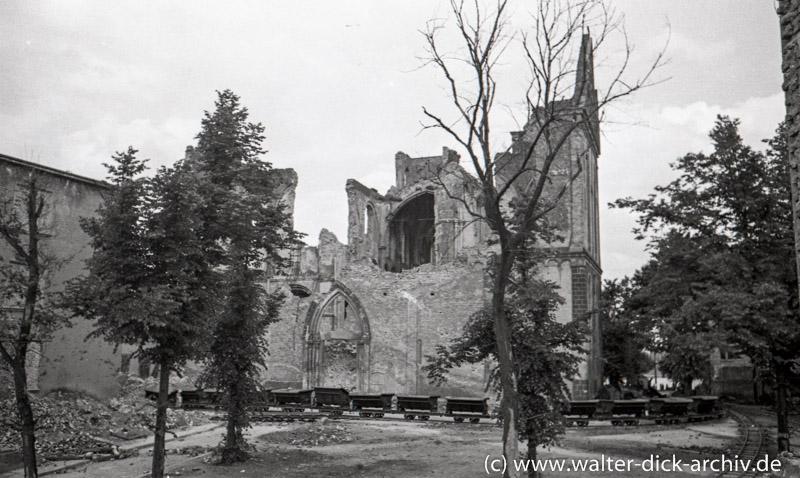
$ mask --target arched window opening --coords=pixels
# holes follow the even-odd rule
[[[374,208],[370,205],[367,205],[365,211],[365,219],[366,223],[365,232],[368,237],[371,238],[373,237],[376,231],[376,226],[375,222],[376,220]]]
[[[307,365],[306,386],[342,387],[352,390],[364,391],[368,389],[369,365],[369,349],[370,337],[368,320],[358,300],[341,290],[334,290],[321,303],[319,307],[312,307],[309,311],[306,324],[308,332],[306,340]]]
[[[372,204],[368,204],[365,209],[366,235],[366,247],[365,252],[376,264],[379,258],[379,251],[380,241],[379,226],[375,210]]]
[[[329,301],[322,311],[322,319],[319,326],[320,335],[324,338],[349,339],[355,339],[360,337],[363,333],[357,320],[353,319],[353,306],[346,299],[343,295],[337,295],[333,300]]]
[[[396,271],[410,269],[433,261],[434,253],[435,223],[434,196],[430,193],[424,193],[410,200],[400,208],[391,220],[390,229],[391,258],[395,265],[391,270]]]
[[[290,290],[293,295],[301,298],[305,298],[311,296],[311,290],[303,285],[292,283],[294,284],[290,284]]]

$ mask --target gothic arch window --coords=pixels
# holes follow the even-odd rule
[[[377,221],[377,217],[374,206],[371,204],[367,204],[365,208],[365,232],[367,244],[367,252],[373,259],[378,260],[378,252],[380,240],[379,229],[379,225]]]
[[[328,296],[309,310],[306,326],[306,378],[307,386],[342,387],[351,390],[368,391],[369,373],[370,337],[368,318],[359,301],[345,288],[337,284]]]

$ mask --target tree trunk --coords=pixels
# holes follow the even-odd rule
[[[527,455],[528,463],[530,467],[528,471],[528,478],[539,478],[541,475],[537,470],[535,466],[537,457],[537,444],[529,437],[527,441]]]
[[[787,400],[788,378],[788,366],[785,364],[776,364],[776,405],[778,430],[777,435],[777,444],[779,452],[790,451],[789,430]]]
[[[683,390],[684,388],[683,392],[686,397],[691,396],[692,392],[692,387],[693,379],[694,378],[690,377],[689,378],[685,378],[682,382]]]
[[[223,463],[231,463],[240,461],[241,454],[239,448],[240,444],[238,439],[237,430],[237,426],[240,412],[239,395],[236,390],[237,384],[232,382],[228,387],[227,394],[227,419],[225,441],[225,445],[222,453]]]
[[[160,365],[159,386],[156,411],[156,420],[152,467],[152,478],[164,478],[166,453],[165,450],[165,440],[167,416],[169,385],[169,379],[171,366],[168,361],[162,361]]]
[[[15,394],[18,415],[22,426],[21,431],[24,472],[24,478],[38,478],[35,445],[35,423],[27,388],[27,376],[25,368],[24,354],[22,357],[17,357],[12,366],[14,378]]]
[[[496,273],[492,295],[492,310],[494,322],[494,328],[501,379],[502,390],[503,434],[503,453],[506,463],[506,471],[503,476],[507,478],[518,476],[512,461],[518,458],[517,403],[517,389],[516,376],[514,372],[514,365],[513,351],[511,345],[511,333],[504,306],[509,267],[513,259],[506,258],[506,254],[501,248],[501,256]]]

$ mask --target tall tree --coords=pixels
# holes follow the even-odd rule
[[[560,412],[568,405],[569,395],[567,384],[577,373],[587,335],[585,321],[558,323],[554,313],[564,301],[554,284],[537,278],[535,272],[536,252],[529,249],[520,255],[526,260],[518,260],[508,291],[509,296],[505,303],[507,316],[511,323],[512,348],[516,362],[515,371],[519,379],[519,407],[518,426],[521,437],[527,441],[527,458],[536,460],[538,446],[552,445],[563,432],[563,418]],[[463,334],[452,341],[448,346],[437,345],[436,356],[427,356],[428,364],[425,368],[432,383],[440,384],[446,382],[448,370],[462,365],[479,363],[487,359],[497,360],[497,346],[490,307],[474,314],[464,328]],[[489,385],[497,391],[502,391],[499,371],[496,367]],[[529,469],[529,477],[538,477],[536,470]]]
[[[508,33],[509,0],[498,0],[491,11],[477,1],[451,0],[452,17],[455,23],[454,41],[462,47],[455,52],[448,51],[445,25],[440,21],[431,21],[424,33],[429,61],[443,76],[454,114],[439,114],[423,108],[429,128],[438,128],[446,132],[464,149],[478,179],[482,192],[480,209],[476,211],[463,201],[473,216],[487,223],[495,235],[499,251],[492,270],[491,308],[503,394],[502,402],[504,421],[503,446],[505,459],[512,460],[517,456],[517,403],[518,377],[514,375],[511,324],[506,314],[506,292],[517,253],[537,224],[553,211],[582,171],[583,164],[592,148],[599,152],[600,111],[607,105],[648,85],[653,72],[662,64],[662,51],[639,78],[628,78],[627,68],[632,51],[626,40],[624,54],[607,88],[599,93],[595,89],[591,58],[608,34],[615,31],[619,23],[600,1],[573,2],[557,0],[545,0],[536,3],[530,28],[515,35]],[[497,114],[494,107],[500,90],[497,71],[503,64],[528,62],[531,74],[516,96],[508,94],[511,104],[524,104],[528,122],[523,137],[504,153],[496,155],[492,125]],[[569,140],[581,132],[587,139],[584,144]],[[594,41],[584,30],[588,25],[597,29]],[[507,206],[513,200],[517,205],[511,212]],[[577,62],[572,55],[581,46]],[[506,476],[514,475],[514,470],[507,470]],[[582,150],[569,152],[571,146]],[[508,84],[520,84],[515,79]]]
[[[720,115],[710,135],[714,148],[711,154],[689,154],[679,159],[672,167],[681,175],[668,185],[656,187],[656,193],[645,199],[619,199],[614,205],[639,212],[639,238],[650,237],[659,255],[650,282],[672,287],[673,291],[651,296],[650,303],[668,312],[667,326],[690,324],[682,332],[708,332],[715,328],[727,333],[727,340],[759,365],[769,367],[776,379],[779,434],[778,445],[782,451],[789,447],[786,396],[793,362],[800,358],[800,311],[798,307],[789,177],[784,128],[779,127],[765,154],[744,145],[738,133],[739,121]]]
[[[179,370],[189,359],[197,359],[208,330],[208,320],[214,306],[215,273],[206,258],[204,245],[199,235],[202,198],[198,193],[195,175],[181,162],[173,168],[161,168],[151,180],[140,176],[146,169],[145,162],[136,158],[136,150],[132,148],[113,157],[114,164],[107,165],[114,190],[98,211],[97,217],[83,220],[82,226],[92,240],[93,256],[87,261],[88,275],[74,281],[70,286],[70,301],[74,314],[95,320],[94,336],[100,336],[112,343],[135,346],[138,359],[159,365],[159,380],[152,473],[153,477],[164,477],[166,420],[170,373]]]
[[[221,271],[221,299],[223,304],[217,317],[207,361],[205,382],[223,391],[224,405],[227,412],[227,429],[220,460],[225,463],[241,462],[249,457],[243,432],[250,425],[246,405],[251,397],[258,392],[260,371],[264,368],[267,351],[266,332],[268,326],[276,317],[283,297],[278,294],[268,294],[261,284],[267,264],[281,266],[284,261],[279,252],[294,244],[297,234],[293,231],[291,219],[276,196],[278,176],[273,173],[270,163],[261,160],[264,126],[248,122],[249,113],[240,103],[239,97],[229,90],[218,92],[215,111],[206,113],[191,162],[202,181],[201,190],[206,202],[203,209],[203,239],[213,252],[211,256]]]
[[[12,372],[18,418],[21,424],[21,437],[25,478],[34,478],[38,476],[35,447],[35,420],[28,391],[27,363],[30,355],[39,352],[35,348],[48,338],[55,329],[67,324],[66,315],[60,313],[55,306],[57,300],[53,292],[44,291],[45,280],[58,268],[59,263],[52,254],[46,253],[46,241],[52,232],[43,227],[43,219],[47,206],[46,193],[47,177],[32,171],[21,184],[17,198],[13,193],[0,199],[0,287],[0,356]]]
[[[619,389],[624,384],[631,386],[638,386],[638,379],[653,367],[653,362],[647,354],[647,350],[652,348],[652,322],[630,308],[630,297],[636,288],[633,280],[626,277],[621,280],[605,280],[602,292],[600,308],[600,319],[603,349],[603,374],[611,385]]]
[[[656,238],[651,246],[653,258],[634,275],[634,288],[624,299],[624,309],[627,315],[636,317],[651,328],[653,335],[651,349],[661,355],[660,367],[662,371],[680,385],[681,393],[690,394],[694,380],[699,379],[708,384],[711,376],[711,355],[722,334],[713,316],[692,306],[704,291],[699,285],[705,282],[715,267],[715,243],[702,245],[696,237],[688,236],[678,231],[669,231],[662,237]]]

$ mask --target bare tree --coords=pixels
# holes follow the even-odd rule
[[[599,154],[599,126],[605,106],[654,83],[653,74],[664,62],[664,49],[659,52],[642,74],[632,80],[627,79],[632,50],[618,17],[600,1],[541,0],[531,15],[531,26],[523,31],[511,32],[509,0],[499,0],[492,8],[486,9],[479,1],[449,0],[459,49],[450,51],[443,36],[448,30],[442,21],[430,21],[424,33],[427,49],[427,60],[443,74],[454,112],[454,118],[422,108],[428,122],[424,127],[445,130],[466,152],[482,189],[480,206],[477,210],[462,201],[472,215],[486,222],[495,235],[499,250],[492,264],[492,311],[503,394],[502,406],[504,423],[503,450],[508,464],[506,476],[515,474],[510,462],[517,457],[518,416],[517,387],[509,324],[505,303],[509,277],[518,254],[533,237],[583,170],[583,163],[592,148]],[[525,108],[527,123],[523,131],[505,151],[494,154],[492,125],[497,114],[499,68],[512,62],[527,62],[530,69],[529,79],[516,98]],[[598,47],[614,32],[621,34],[624,50],[608,86],[600,92],[595,89],[592,58]],[[574,155],[574,148],[565,148],[577,132],[587,139],[582,146],[584,152]],[[572,57],[580,42],[579,58]],[[589,26],[595,29],[594,40],[589,34]]]
[[[24,477],[29,478],[38,476],[36,460],[34,418],[28,388],[27,364],[32,354],[39,353],[37,349],[43,340],[47,339],[55,328],[65,324],[65,315],[57,313],[49,299],[52,294],[43,292],[43,285],[59,263],[44,251],[44,239],[49,236],[43,229],[42,220],[46,210],[46,178],[34,171],[20,184],[19,195],[2,198],[0,205],[0,304],[0,355],[12,370],[18,417],[20,421],[24,469]]]

